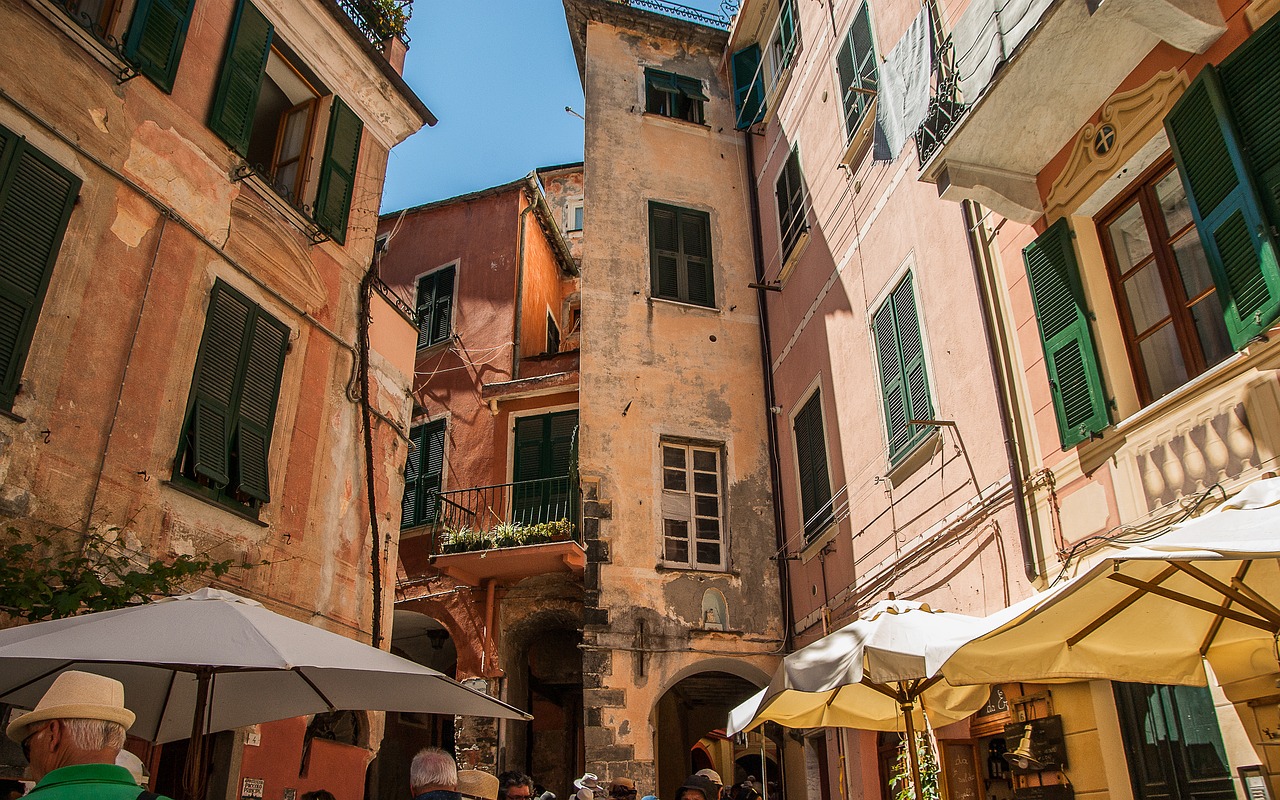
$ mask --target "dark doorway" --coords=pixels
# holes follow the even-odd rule
[[[1224,745],[1209,689],[1200,687],[1115,683],[1115,693],[1123,738],[1136,800],[1234,800],[1235,796]]]

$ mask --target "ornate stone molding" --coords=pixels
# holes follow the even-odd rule
[[[1183,70],[1172,69],[1156,74],[1142,86],[1114,95],[1104,104],[1097,123],[1086,124],[1081,130],[1066,165],[1053,184],[1046,201],[1047,215],[1052,218],[1071,213],[1160,130],[1165,116],[1189,85],[1189,78]]]

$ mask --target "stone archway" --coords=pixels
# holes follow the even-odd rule
[[[655,733],[656,778],[659,797],[674,797],[683,781],[697,767],[706,766],[706,760],[727,781],[733,781],[735,761],[734,744],[723,734],[729,711],[758,691],[768,677],[751,666],[731,659],[715,659],[684,669],[658,701],[653,712],[653,725]]]

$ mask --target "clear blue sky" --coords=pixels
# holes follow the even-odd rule
[[[409,31],[411,41],[404,78],[439,119],[437,125],[418,132],[392,150],[381,208],[387,212],[512,181],[536,167],[581,161],[583,150],[583,120],[564,112],[565,105],[583,113],[583,96],[569,38],[561,0],[415,0]],[[718,11],[720,0],[685,0],[685,5]]]

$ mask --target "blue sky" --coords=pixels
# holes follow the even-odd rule
[[[423,129],[396,147],[391,153],[381,209],[386,212],[461,194],[514,180],[536,167],[580,161],[583,153],[583,120],[564,112],[566,104],[582,114],[583,98],[561,0],[415,0],[409,30],[411,41],[404,78],[439,119],[437,126]],[[718,10],[719,0],[686,0],[686,5]]]

